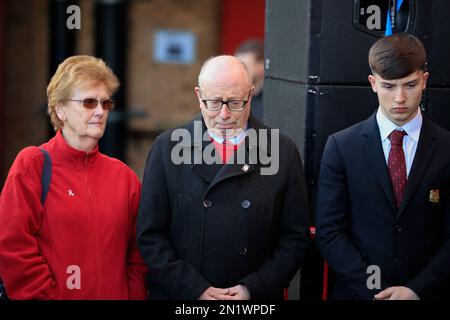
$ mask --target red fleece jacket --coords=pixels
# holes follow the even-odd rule
[[[136,175],[123,163],[100,153],[97,148],[88,153],[73,149],[65,141],[59,130],[55,137],[40,147],[49,151],[52,161],[52,176],[48,195],[43,208],[40,201],[41,193],[41,175],[43,164],[43,155],[37,147],[27,147],[20,152],[12,165],[0,197],[0,274],[10,299],[145,299],[147,295],[145,280],[147,270],[137,248],[135,237],[135,226],[140,194],[140,184]]]

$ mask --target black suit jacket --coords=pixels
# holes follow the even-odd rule
[[[301,160],[298,150],[291,140],[280,134],[279,145],[279,172],[275,175],[260,175],[261,164],[252,164],[246,171],[241,164],[174,164],[171,160],[171,152],[178,141],[171,141],[172,129],[160,135],[152,147],[145,168],[137,226],[137,239],[143,257],[149,267],[149,291],[151,299],[198,299],[204,290],[210,286],[219,287],[228,287],[243,283],[248,287],[252,299],[281,299],[283,291],[300,266],[309,243],[307,232],[309,221],[306,192]],[[189,141],[183,145],[183,153],[190,155],[211,145],[209,141],[199,144]],[[269,129],[250,116],[250,125],[254,130]],[[250,144],[241,147],[248,153],[250,148],[261,148],[260,144]],[[196,129],[192,120],[185,128],[193,135]],[[193,120],[201,121],[200,134],[206,131],[202,118],[199,116]]]
[[[422,298],[436,297],[444,286],[448,286],[450,271],[450,217],[449,194],[450,172],[450,133],[429,121],[424,117],[417,149],[410,172],[403,200],[399,209],[396,208],[387,166],[383,152],[379,130],[375,114],[368,119],[351,127],[330,136],[325,147],[320,170],[316,208],[317,246],[336,274],[336,279],[332,292],[332,299],[372,299],[375,294],[389,286],[407,286]],[[369,265],[379,266],[381,273],[381,290],[367,288],[367,279],[372,273],[366,272]]]

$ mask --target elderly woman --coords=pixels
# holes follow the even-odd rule
[[[9,172],[0,200],[0,275],[10,299],[144,299],[148,296],[145,284],[146,268],[136,246],[135,226],[140,194],[140,184],[136,175],[124,164],[99,152],[98,143],[104,132],[109,112],[114,106],[111,96],[119,86],[117,78],[102,60],[88,56],[73,56],[61,63],[47,88],[48,112],[56,131],[56,136],[40,146],[50,154],[52,166],[50,187],[45,202],[41,201],[42,186],[41,177],[44,160],[43,152],[37,147],[27,147],[19,153]]]

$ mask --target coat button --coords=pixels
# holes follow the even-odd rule
[[[243,200],[241,203],[241,207],[245,209],[249,208],[251,204],[249,200]]]
[[[402,232],[403,230],[401,226],[399,225],[396,226],[396,231],[398,232]]]
[[[247,249],[246,247],[243,247],[239,248],[239,254],[242,255],[246,255],[247,253]]]
[[[212,201],[208,199],[206,199],[205,201],[204,199],[203,206],[206,208],[210,208],[212,205]]]
[[[398,258],[396,258],[395,260],[394,258],[394,262],[397,266],[401,266],[402,265],[402,261]]]

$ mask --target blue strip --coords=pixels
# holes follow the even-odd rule
[[[388,8],[387,16],[385,35],[386,36],[391,36],[392,34],[391,20],[390,15],[390,11]]]
[[[386,25],[385,36],[389,36],[392,35],[392,30],[390,12],[390,8],[388,8]],[[396,10],[395,15],[400,10],[402,3],[403,5],[403,0],[398,0],[396,4]]]

